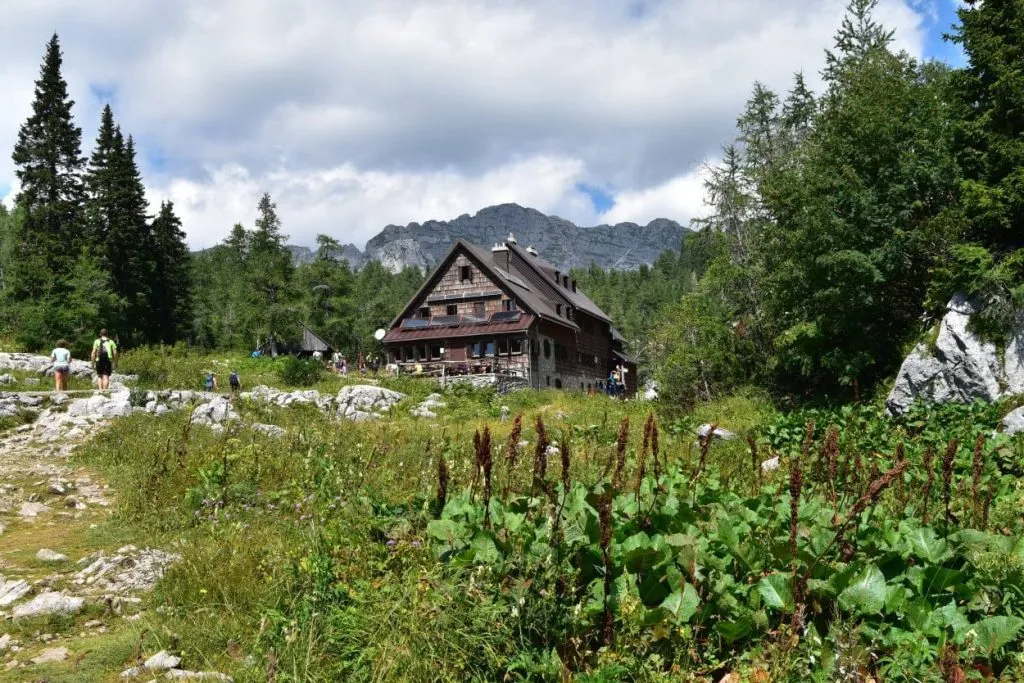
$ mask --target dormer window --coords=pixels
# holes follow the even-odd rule
[[[423,318],[431,318],[431,310],[429,306],[419,307],[418,313],[418,317]]]
[[[502,301],[504,311],[513,311],[517,310],[516,305],[516,301],[513,299],[506,299]]]
[[[560,282],[560,271],[556,270],[554,274],[554,278],[556,285]]]

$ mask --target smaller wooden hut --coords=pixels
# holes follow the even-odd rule
[[[322,338],[314,332],[305,324],[301,324],[302,336],[298,355],[305,357],[311,356],[316,352],[320,352],[325,358],[331,355],[335,349]]]

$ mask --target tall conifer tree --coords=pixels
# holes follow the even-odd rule
[[[153,266],[150,309],[149,314],[149,336],[154,341],[169,344],[188,338],[191,329],[193,312],[190,276],[190,258],[180,220],[175,214],[170,200],[161,204],[160,211],[152,223],[152,244]]]
[[[68,274],[82,244],[80,220],[83,196],[82,171],[85,161],[81,155],[81,130],[74,123],[72,116],[73,103],[68,94],[67,84],[61,73],[62,57],[57,34],[48,42],[39,78],[36,82],[32,113],[20,128],[12,157],[21,186],[15,202],[26,210],[19,257],[14,260],[25,268],[17,268],[25,275],[40,267],[60,284],[60,276]],[[22,284],[19,298],[32,299],[39,295],[37,278],[29,277],[22,283],[14,283],[15,287]]]

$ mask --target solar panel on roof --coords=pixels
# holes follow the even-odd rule
[[[441,327],[456,326],[459,324],[460,316],[456,315],[448,315],[444,316],[436,316],[430,319],[429,326],[432,327]]]
[[[487,316],[462,315],[462,324],[481,324],[487,322]]]
[[[429,323],[429,319],[415,318],[409,318],[402,320],[400,327],[404,329],[417,329],[426,328]]]
[[[496,312],[491,315],[491,322],[514,322],[519,320],[521,316],[521,311],[502,311],[500,312]]]

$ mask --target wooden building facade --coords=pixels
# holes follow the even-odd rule
[[[459,239],[417,293],[391,323],[383,341],[388,350],[389,361],[402,367],[433,368],[451,375],[497,373],[517,375],[536,388],[548,387],[588,391],[604,389],[611,373],[619,373],[628,395],[636,392],[636,362],[624,353],[622,336],[613,328],[611,319],[577,287],[575,281],[544,260],[532,248],[520,249],[511,235],[508,240],[488,250]]]

